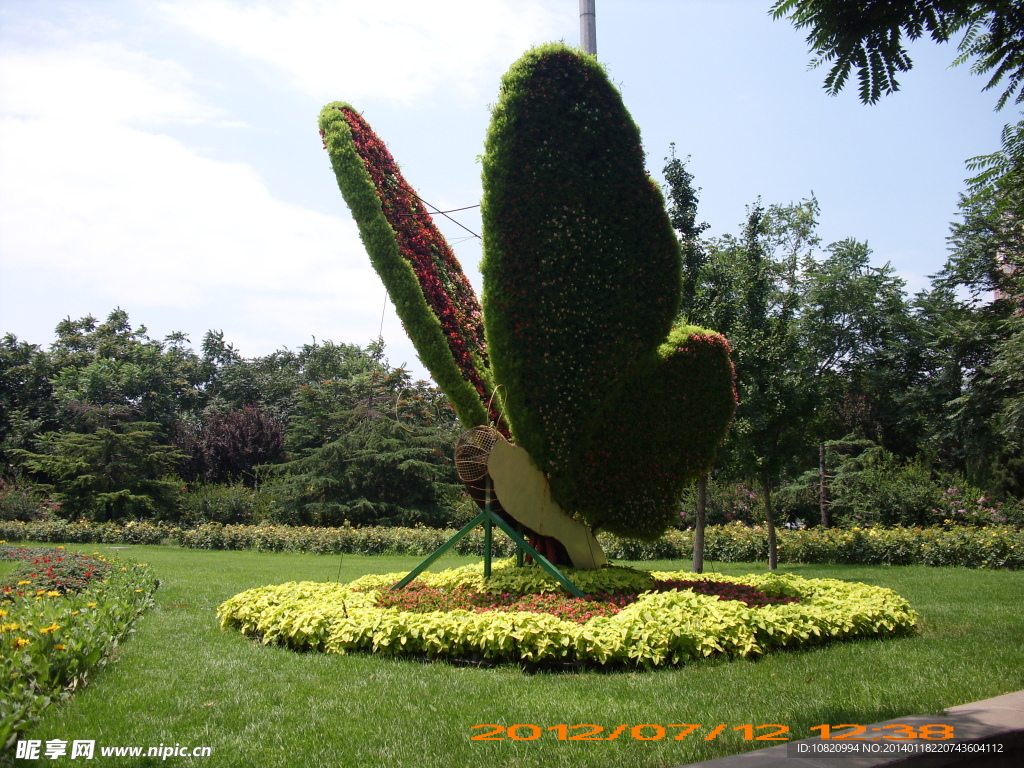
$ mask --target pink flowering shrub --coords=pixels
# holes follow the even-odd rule
[[[1007,524],[1009,521],[1002,503],[989,501],[985,495],[976,488],[953,486],[942,492],[940,502],[932,511],[934,518],[930,522],[947,526],[968,524],[982,526]]]
[[[734,522],[752,525],[764,520],[763,504],[759,494],[745,483],[732,483],[709,481],[707,491],[706,525],[723,525]],[[685,489],[682,495],[679,524],[683,529],[694,527],[696,519],[697,497],[697,486],[693,484]]]

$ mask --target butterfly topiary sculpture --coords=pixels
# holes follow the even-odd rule
[[[491,423],[528,455],[533,471],[541,473],[553,515],[566,515],[577,523],[580,538],[601,529],[624,537],[652,540],[678,519],[681,488],[709,469],[735,409],[736,397],[728,344],[722,336],[694,326],[671,327],[679,310],[682,256],[659,189],[646,173],[638,129],[596,58],[555,42],[528,51],[504,76],[487,137],[483,165],[483,299],[482,308],[454,255],[385,146],[353,107],[337,101],[323,108],[318,124],[341,190],[357,222],[365,246],[420,357],[467,428]],[[604,558],[573,558],[575,566],[600,565]]]

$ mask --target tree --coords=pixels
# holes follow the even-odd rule
[[[166,512],[174,502],[177,486],[164,478],[182,456],[171,447],[158,442],[159,424],[132,420],[136,415],[123,408],[85,408],[79,416],[94,429],[89,432],[49,432],[40,437],[41,453],[17,450],[24,467],[50,486],[64,516],[71,518],[82,516],[95,521],[121,520]]]
[[[383,371],[387,369],[382,338],[372,341],[364,348],[357,345],[314,340],[295,351],[285,348],[257,358],[242,358],[230,344],[226,344],[219,332],[209,331],[203,341],[203,361],[207,378],[208,406],[217,410],[231,410],[251,406],[286,424],[296,408],[298,393],[302,387],[322,381],[346,379],[368,371]]]
[[[341,437],[287,464],[277,466],[286,474],[274,486],[286,506],[295,510],[296,522],[318,525],[340,525],[345,521],[358,525],[403,525],[444,523],[448,514],[442,509],[453,500],[459,487],[450,456],[452,445],[446,436],[428,428],[402,425],[386,415],[370,416],[355,411],[348,413],[348,429]]]
[[[900,90],[895,74],[911,70],[912,62],[903,43],[903,36],[915,41],[926,33],[941,44],[962,33],[954,65],[973,60],[972,73],[991,75],[983,90],[989,90],[1005,84],[996,104],[997,111],[1010,102],[1024,103],[1024,10],[1020,3],[1007,0],[871,0],[855,3],[844,0],[776,0],[771,10],[775,19],[786,17],[798,28],[811,28],[806,41],[816,56],[811,66],[834,62],[825,80],[826,91],[834,96],[844,87],[852,70],[856,67],[861,102],[874,105],[882,95]],[[1015,208],[1020,219],[1024,173],[1024,121],[1004,126],[1000,151],[968,159],[968,168],[978,173],[969,181],[971,195],[996,194],[1001,206]]]
[[[869,264],[870,248],[852,238],[830,244],[819,252],[820,241],[816,233],[819,206],[813,197],[794,204],[763,207],[759,202],[750,208],[742,235],[710,240],[703,245],[707,256],[694,300],[695,320],[721,328],[730,338],[735,358],[739,405],[719,465],[729,475],[755,479],[764,501],[768,525],[770,567],[775,565],[773,488],[779,482],[800,473],[811,462],[818,463],[821,443],[850,432],[841,415],[842,406],[860,398],[861,378],[878,364],[873,361],[899,334],[910,320],[901,283],[888,264],[878,269]]]
[[[953,226],[950,242],[953,250],[943,270],[933,277],[931,290],[919,298],[925,330],[932,339],[928,359],[934,379],[944,383],[942,400],[931,405],[935,425],[931,438],[937,456],[952,470],[965,471],[973,482],[996,494],[1021,493],[1024,488],[1024,461],[1022,457],[1018,414],[1022,407],[1020,363],[1021,318],[1024,314],[1024,237],[1017,217],[999,208],[993,197],[965,198],[961,203],[962,221]]]
[[[682,288],[679,315],[685,324],[691,316],[698,287],[700,272],[707,260],[700,237],[710,226],[706,222],[696,223],[699,188],[693,188],[693,176],[686,168],[686,163],[676,156],[673,142],[663,172],[668,190],[668,213],[670,222],[679,237],[682,256]]]
[[[211,376],[209,405],[220,410],[240,409],[249,406],[256,407],[277,419],[286,420],[294,408],[296,392],[303,383],[298,356],[293,350],[279,349],[264,356],[253,358],[232,358],[215,368]]]
[[[12,450],[29,448],[33,436],[45,431],[55,429],[59,424],[58,410],[52,396],[51,378],[54,372],[50,356],[36,345],[18,340],[15,335],[7,333],[0,341],[0,474],[7,475],[9,467],[17,460]]]
[[[364,372],[346,379],[326,380],[301,387],[287,438],[290,461],[269,469],[270,476],[279,478],[272,483],[284,506],[291,510],[296,522],[339,526],[345,519],[354,524],[383,524],[442,523],[447,514],[441,509],[451,501],[457,487],[452,458],[455,438],[455,413],[442,394],[424,382],[412,383],[403,368]]]
[[[663,172],[668,192],[668,213],[670,222],[679,237],[683,268],[681,297],[678,321],[685,326],[694,312],[701,271],[708,260],[700,236],[709,226],[706,222],[697,223],[698,190],[693,187],[694,176],[686,170],[686,163],[676,156],[673,142]],[[695,573],[703,573],[704,537],[706,522],[707,485],[709,470],[697,477],[697,499],[692,568]]]
[[[873,267],[870,263],[871,250],[866,243],[850,238],[828,245],[824,260],[806,258],[801,265],[802,304],[801,330],[805,344],[813,351],[818,374],[849,375],[861,359],[867,358],[884,349],[893,336],[893,327],[907,312],[903,289],[905,284],[888,263],[881,267]]]
[[[1012,97],[1017,104],[1024,100],[1024,11],[1018,3],[1001,0],[871,0],[854,3],[843,0],[776,0],[771,9],[774,19],[787,18],[799,29],[810,27],[807,43],[818,58],[812,60],[812,67],[834,62],[825,81],[825,88],[833,96],[843,89],[852,70],[856,67],[861,101],[874,104],[881,96],[899,90],[896,73],[910,71],[912,62],[903,43],[903,36],[916,41],[926,33],[936,42],[943,43],[962,31],[957,64],[973,59],[972,73],[992,74],[984,90],[993,89],[1005,80],[1005,87],[997,102],[997,109],[1001,109]]]
[[[990,201],[996,212],[1012,217],[1019,221],[1024,220],[1024,121],[1004,126],[1001,137],[1001,148],[993,153],[972,158],[967,161],[969,171],[978,171],[975,176],[967,180],[970,199],[980,205]]]
[[[813,410],[816,393],[811,372],[812,364],[799,344],[798,328],[799,294],[796,288],[797,249],[805,244],[800,237],[791,243],[793,250],[776,259],[767,237],[774,231],[778,242],[779,230],[758,204],[750,209],[743,237],[736,252],[740,289],[739,318],[730,333],[735,345],[739,402],[731,436],[734,460],[744,471],[758,480],[765,508],[768,540],[769,569],[776,569],[778,560],[772,489],[783,470],[803,446],[803,430]]]
[[[403,424],[412,424],[449,430],[455,429],[456,419],[451,405],[443,393],[423,381],[413,383],[407,371],[401,368],[392,369],[382,362],[379,367],[343,378],[321,380],[301,386],[296,395],[296,405],[289,426],[287,437],[288,453],[294,457],[305,455],[311,451],[343,436],[349,427],[349,412],[356,410],[376,416],[386,415]]]
[[[98,519],[149,514],[167,504],[173,490],[159,478],[172,469],[177,454],[166,443],[167,429],[181,416],[199,407],[205,399],[200,361],[187,347],[183,334],[172,334],[164,343],[149,338],[144,327],[133,329],[126,312],[116,308],[102,324],[90,315],[78,320],[65,319],[56,328],[57,340],[46,353],[8,337],[3,350],[4,364],[0,364],[0,379],[6,384],[1,422],[6,454],[36,476],[49,481],[68,513],[89,515]]]
[[[78,403],[107,408],[123,408],[138,414],[142,420],[158,423],[166,428],[181,413],[200,409],[206,398],[202,388],[205,380],[200,359],[185,346],[186,338],[180,334],[171,334],[166,342],[150,339],[144,326],[133,330],[126,312],[115,308],[101,324],[89,315],[76,321],[67,319],[58,324],[56,330],[58,338],[49,351],[56,370],[51,381],[57,402],[67,406]]]
[[[285,431],[289,421],[288,446],[293,462],[284,475],[312,489],[339,482],[349,496],[308,500],[305,520],[410,521],[414,505],[429,508],[436,519],[450,489],[454,415],[444,395],[425,382],[412,383],[406,371],[388,367],[381,339],[362,346],[314,340],[295,351],[281,349],[262,357],[245,359],[215,330],[205,334],[201,358],[192,352],[183,333],[170,334],[162,343],[149,338],[144,327],[134,329],[122,309],[113,311],[103,323],[90,316],[62,321],[57,328],[57,340],[47,353],[8,334],[0,343],[0,447],[18,468],[48,487],[66,514],[101,520],[169,513],[177,488],[163,477],[176,470],[188,481],[256,483],[256,468],[285,458]],[[329,503],[351,504],[364,499],[341,516],[327,514]],[[344,464],[322,460],[333,452]]]
[[[284,457],[285,428],[280,421],[266,414],[256,406],[249,405],[239,409],[224,411],[210,410],[201,419],[178,422],[174,431],[174,442],[185,457],[178,467],[182,478],[191,481],[198,480],[214,483],[242,482],[251,488],[256,482],[256,469],[261,465],[275,463]]]
[[[1000,473],[1004,491],[1012,492],[1019,497],[1024,495],[1024,316],[1014,315],[1004,320],[1003,329],[1006,339],[999,345],[988,372],[993,380],[999,382],[1004,394],[995,423],[995,430],[1003,439],[1001,451],[1006,458]]]
[[[891,428],[893,418],[905,418],[906,412],[892,407],[907,366],[920,359],[920,355],[909,355],[907,336],[914,327],[904,290],[904,283],[889,264],[874,268],[870,262],[871,250],[866,243],[850,238],[828,245],[821,257],[802,259],[800,277],[801,293],[800,332],[801,342],[814,362],[813,375],[818,383],[820,402],[814,421],[809,425],[808,434],[818,442],[820,452],[822,443],[844,437],[853,432],[876,440],[900,434],[899,430]],[[903,359],[893,359],[897,350],[907,356]]]
[[[891,406],[900,398],[908,364],[916,376],[915,362],[921,357],[907,354],[907,334],[915,327],[904,292],[904,284],[888,263],[880,267],[870,265],[871,250],[866,243],[849,238],[828,245],[820,255],[802,257],[798,280],[800,296],[799,342],[811,367],[809,373],[815,389],[815,408],[805,427],[806,462],[816,453],[817,466],[786,487],[791,513],[798,487],[802,520],[818,518],[823,526],[831,526],[828,453],[837,443],[896,436],[905,437],[904,431],[890,428],[894,418],[907,419],[906,409]],[[813,486],[816,512],[810,510],[808,491]]]

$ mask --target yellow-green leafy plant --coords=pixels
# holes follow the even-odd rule
[[[852,638],[913,633],[918,617],[905,600],[890,589],[830,579],[805,579],[789,574],[753,574],[741,577],[679,572],[649,572],[607,567],[586,572],[567,570],[570,579],[586,578],[589,590],[609,592],[628,586],[642,590],[654,580],[706,580],[750,585],[766,595],[797,597],[800,602],[751,608],[738,600],[725,600],[681,588],[662,592],[642,591],[636,601],[611,616],[596,616],[580,624],[541,612],[452,610],[421,613],[378,607],[378,595],[403,574],[368,575],[348,584],[302,582],[256,588],[236,595],[218,607],[221,626],[260,638],[263,643],[336,653],[360,651],[433,657],[480,657],[497,661],[574,662],[652,667],[677,664],[712,655],[749,656],[784,647],[790,648]],[[510,561],[495,565],[493,579],[485,581],[481,564],[421,576],[426,585],[443,588],[492,589],[499,582],[503,590],[519,594],[559,590],[553,578],[538,569],[520,569]]]

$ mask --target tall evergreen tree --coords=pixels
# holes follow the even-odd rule
[[[298,392],[298,403],[287,438],[290,461],[269,469],[274,489],[296,523],[338,525],[346,520],[353,524],[405,524],[442,522],[446,517],[443,507],[452,501],[458,488],[452,457],[456,433],[455,412],[440,393],[423,382],[413,385],[404,369],[390,369],[383,372],[369,372],[347,379],[329,380],[305,386]]]
[[[17,450],[23,467],[46,482],[63,516],[73,519],[79,517],[101,522],[151,516],[171,511],[177,491],[175,484],[165,478],[183,456],[170,447],[159,442],[159,424],[140,421],[128,408],[116,407],[95,407],[80,409],[79,417],[92,428],[87,432],[49,432],[40,437],[41,452]]]

